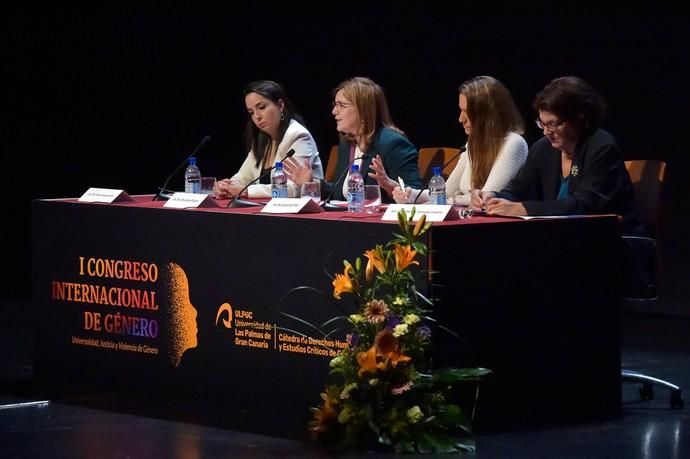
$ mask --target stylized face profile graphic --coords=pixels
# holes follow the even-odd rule
[[[172,364],[176,367],[179,366],[183,353],[188,349],[197,347],[197,311],[191,302],[189,291],[189,286],[187,277],[183,269],[175,263],[171,262],[166,265],[167,270],[168,292],[168,325],[170,340],[170,356]]]

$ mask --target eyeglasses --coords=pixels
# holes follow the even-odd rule
[[[553,132],[557,130],[565,124],[565,121],[553,121],[546,123],[542,122],[539,118],[534,121],[539,128],[539,129],[546,130]]]
[[[352,103],[346,103],[338,101],[334,101],[332,104],[333,109],[334,108],[337,108],[338,110],[342,110],[351,106],[352,106]]]

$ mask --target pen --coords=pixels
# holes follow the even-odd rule
[[[400,186],[402,191],[405,191],[405,184],[402,178],[403,177],[398,176],[398,182]]]

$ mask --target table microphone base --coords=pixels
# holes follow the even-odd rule
[[[347,207],[340,206],[329,202],[324,202],[321,206],[323,210],[327,212],[340,211],[346,211]]]
[[[264,203],[263,203],[236,198],[229,203],[228,207],[231,208],[235,208],[256,207],[260,207],[264,205]]]
[[[153,200],[155,201],[160,200],[168,200],[172,197],[175,192],[170,190],[165,190],[161,188],[159,188],[160,191],[155,195]]]

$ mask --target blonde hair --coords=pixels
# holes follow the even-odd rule
[[[461,84],[458,92],[467,98],[467,115],[472,125],[472,132],[468,139],[468,151],[469,157],[472,162],[472,171],[471,184],[473,188],[481,188],[485,183],[505,141],[506,136],[511,132],[524,134],[524,122],[508,89],[498,80],[489,76],[478,76]]]
[[[362,125],[361,135],[365,140],[366,148],[370,145],[376,132],[381,128],[386,127],[404,134],[401,130],[394,125],[388,107],[387,101],[383,89],[371,79],[364,77],[354,77],[344,81],[333,90],[334,97],[341,90],[344,97],[351,102],[359,117]],[[350,134],[342,134],[347,141],[353,142],[356,140],[354,135]]]

